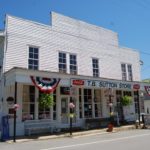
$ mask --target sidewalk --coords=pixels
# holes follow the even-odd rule
[[[17,137],[16,140],[16,142],[25,142],[37,140],[40,140],[53,139],[67,137],[72,137],[85,136],[96,135],[100,134],[103,134],[112,133],[110,132],[105,131],[108,129],[106,128],[102,129],[100,129],[90,130],[82,131],[74,132],[73,131],[72,136],[69,135],[71,134],[67,133],[54,134],[48,135],[32,136]],[[113,132],[123,131],[136,129],[135,126],[136,125],[130,125],[126,126],[116,127],[113,129]],[[13,140],[7,140],[9,141],[5,141],[8,143],[13,143]]]

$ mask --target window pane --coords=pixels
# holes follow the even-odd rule
[[[29,69],[34,69],[34,70],[38,69],[38,57],[39,59],[38,52],[38,48],[30,47],[29,48],[29,60],[28,58]]]
[[[34,65],[38,65],[38,61],[36,60],[34,60]]]
[[[29,59],[29,64],[32,65],[33,64],[33,60]]]
[[[38,66],[34,66],[34,69],[37,70],[38,70]]]
[[[29,52],[32,53],[33,53],[33,48],[31,47],[29,47]]]
[[[34,53],[37,53],[38,55],[38,48],[34,48]]]
[[[37,59],[38,59],[38,54],[34,54],[34,58]]]
[[[33,53],[29,53],[29,58],[33,58]]]

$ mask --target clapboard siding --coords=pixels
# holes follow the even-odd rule
[[[108,44],[112,44],[117,46],[118,44],[118,40],[117,35],[116,33],[106,29],[93,25],[86,23],[82,21],[76,20],[62,15],[58,15],[57,13],[52,12],[52,28],[55,29],[59,31],[63,31],[63,32],[72,34],[78,36],[88,39],[96,41],[101,43],[104,42]]]
[[[100,76],[106,78],[121,79],[121,68],[120,64],[125,63],[132,64],[133,70],[133,74],[134,80],[140,80],[139,53],[130,49],[118,47],[118,37],[116,33],[106,29],[85,23],[85,22],[80,21],[54,13],[52,13],[52,26],[45,25],[26,20],[11,16],[7,16],[7,22],[8,44],[6,54],[6,61],[5,72],[15,66],[26,68],[28,67],[28,46],[30,45],[39,47],[39,57],[40,55],[39,69],[41,70],[58,72],[58,52],[62,51],[67,53],[67,57],[70,53],[77,54],[78,72],[79,76],[80,75],[92,76],[92,57],[99,59],[100,72]]]
[[[3,59],[4,47],[4,37],[2,37],[4,36],[0,37],[0,65],[1,67],[3,63]]]

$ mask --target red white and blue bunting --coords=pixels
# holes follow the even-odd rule
[[[150,96],[150,86],[145,86],[145,89],[148,95]]]
[[[30,76],[32,83],[42,92],[47,93],[51,93],[55,90],[58,85],[60,81],[60,79],[52,78],[47,78]]]

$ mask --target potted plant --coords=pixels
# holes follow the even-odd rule
[[[121,105],[123,106],[127,106],[131,105],[132,101],[132,97],[130,96],[125,95],[125,97],[124,95],[121,99]]]
[[[43,115],[45,115],[46,111],[45,113],[46,109],[47,109],[54,105],[53,95],[52,94],[42,93],[39,98],[39,106],[42,110],[43,108]]]

